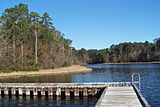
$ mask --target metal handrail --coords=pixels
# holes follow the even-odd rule
[[[138,73],[133,73],[132,76],[132,84],[138,84],[138,90],[140,93],[140,74]],[[136,80],[134,80],[135,75],[136,76],[138,76],[138,81]]]

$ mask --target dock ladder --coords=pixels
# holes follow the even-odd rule
[[[140,74],[138,73],[133,73],[132,76],[132,84],[136,85],[137,83],[138,87],[138,91],[140,92]],[[138,77],[138,80],[134,78]]]

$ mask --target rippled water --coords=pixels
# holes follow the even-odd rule
[[[122,81],[126,82],[127,81],[131,82],[131,77],[132,73],[139,73],[141,76],[141,92],[142,94],[146,99],[152,107],[159,107],[160,105],[160,64],[126,64],[112,65],[98,64],[96,65],[87,65],[87,67],[89,67],[93,68],[93,72],[81,73],[75,73],[56,75],[50,75],[31,77],[8,78],[4,79],[5,78],[0,78],[0,82],[69,82],[117,82]],[[29,99],[25,99],[21,98],[17,99],[11,98],[10,99],[5,97],[6,98],[0,98],[0,106],[5,106],[10,104],[12,105],[13,104],[18,106],[22,106],[26,107],[27,105],[34,106],[57,106],[62,107],[60,106],[69,107],[76,107],[74,106],[81,107],[93,107],[97,100],[97,98],[87,98],[81,99],[77,98],[73,99],[68,98],[64,99],[59,98],[52,98],[44,99],[46,98],[37,99],[39,98]]]
[[[68,97],[64,98],[58,97],[50,97],[46,98],[42,96],[43,97],[36,97],[32,98],[29,96],[25,97],[19,96],[18,98],[14,96],[10,97],[6,96],[2,98],[1,96],[0,101],[0,107],[18,107],[16,106],[21,107],[93,107],[95,105],[95,101],[97,101],[97,98],[96,97],[90,98],[84,97],[86,98],[81,98],[77,97],[73,98]]]

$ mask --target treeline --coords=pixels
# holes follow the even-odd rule
[[[20,4],[16,5],[13,7],[5,9],[1,16],[0,17],[0,71],[10,71],[31,70],[46,69],[58,67],[63,66],[68,66],[72,64],[77,62],[77,60],[72,47],[70,46],[72,41],[70,39],[66,39],[64,34],[59,31],[53,26],[53,22],[49,15],[45,12],[44,14],[40,15],[39,13],[35,12],[29,12],[28,7],[26,4]]]
[[[22,3],[10,8],[4,10],[4,11],[0,17],[0,71],[28,71],[42,69],[50,69],[65,66],[69,66],[73,64],[96,63],[110,63],[133,62],[143,62],[160,61],[160,38],[155,39],[152,44],[148,41],[141,43],[143,42],[136,42],[132,43],[130,42],[126,42],[115,45],[113,45],[109,48],[97,50],[98,49],[93,49],[87,50],[83,48],[79,50],[77,50],[71,46],[71,40],[64,37],[65,35],[59,31],[54,27],[53,22],[48,13],[40,14],[36,12],[29,12],[27,5]]]
[[[132,43],[130,42],[126,42],[115,45],[114,44],[109,47],[111,48],[101,49],[100,50],[94,49],[89,50],[83,49],[83,48],[77,51],[77,56],[81,63],[115,63],[132,62],[145,62],[160,61],[160,38],[158,38],[154,40],[153,43],[147,42],[149,41],[141,42],[136,42]]]

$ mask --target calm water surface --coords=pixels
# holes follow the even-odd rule
[[[124,82],[128,81],[131,82],[131,77],[132,73],[139,73],[141,76],[141,92],[142,94],[146,99],[152,107],[160,107],[160,64],[126,64],[112,65],[99,64],[95,65],[87,65],[87,67],[93,68],[93,72],[81,73],[62,74],[60,75],[46,75],[42,77],[43,76],[27,77],[28,76],[16,78],[13,78],[15,77],[3,79],[5,78],[0,78],[0,82],[69,82],[67,83],[74,82],[120,82],[118,81]],[[95,104],[98,98],[85,98],[81,99],[77,98],[72,99],[68,98],[48,98],[48,99],[41,97],[43,98],[24,98],[18,97],[20,98],[14,98],[16,97],[8,98],[7,96],[3,98],[0,98],[0,106],[9,106],[13,107],[13,104],[15,107],[17,106],[28,107],[32,106],[34,107],[41,106],[46,107],[50,106],[59,107],[63,106],[66,107],[76,107],[74,106],[81,107],[93,107]]]

